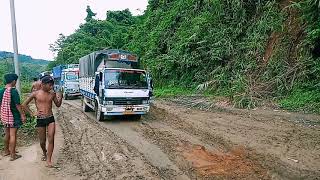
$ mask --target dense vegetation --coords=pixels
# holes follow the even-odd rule
[[[43,65],[28,63],[21,63],[20,66],[21,73],[22,77],[22,79],[28,81],[35,77],[38,77],[39,73],[45,70],[46,66],[47,65]],[[2,75],[9,72],[12,73],[14,72],[14,68],[13,61],[12,59],[8,59],[4,60],[0,60],[0,75]],[[4,76],[0,76],[2,77]]]
[[[20,65],[20,69],[22,85],[22,91],[25,92],[29,92],[31,88],[31,82],[33,78],[38,77],[39,73],[45,70],[49,62],[44,60],[36,60],[31,58],[30,56],[20,55],[19,57]],[[0,86],[4,86],[3,79],[4,74],[9,73],[13,73],[14,71],[14,66],[12,57],[12,53],[4,53],[0,52]]]
[[[282,107],[300,110],[313,111],[320,111],[320,95],[319,91],[320,83],[320,21],[319,16],[320,0],[309,0],[293,2],[286,0],[231,0],[227,1],[217,0],[150,0],[144,15],[136,17],[131,15],[129,10],[107,12],[107,20],[94,20],[95,13],[88,7],[86,21],[74,33],[67,37],[61,34],[59,39],[51,47],[52,51],[56,52],[57,56],[54,62],[50,63],[49,68],[57,64],[76,63],[80,57],[93,51],[105,48],[120,48],[132,51],[139,55],[145,68],[152,72],[157,87],[162,89],[166,87],[175,88],[185,88],[215,95],[228,97],[239,107],[253,107],[263,100],[268,99],[275,99]]]
[[[86,18],[86,23],[81,25],[77,31],[66,38],[62,33],[56,42],[50,46],[51,50],[57,53],[57,56],[55,60],[49,64],[49,69],[53,67],[58,64],[74,63],[78,62],[79,58],[94,51],[99,50],[106,48],[124,48],[128,41],[128,35],[129,29],[134,23],[135,25],[136,18],[132,16],[129,10],[110,12],[107,13],[108,21],[96,20],[93,19],[94,14],[88,7],[87,12],[92,15]]]
[[[45,70],[48,64],[48,61],[40,59],[34,59],[29,56],[23,55],[19,55],[20,68],[21,78],[22,92],[25,93],[29,93],[31,89],[31,82],[34,77],[38,77],[39,73]],[[13,73],[14,71],[13,59],[12,58],[13,54],[9,52],[0,51],[0,87],[4,86],[3,78],[4,74],[9,73]],[[25,123],[19,132],[21,136],[23,139],[27,139],[31,137],[34,138],[36,134],[35,123],[36,123],[35,119],[29,116],[27,116],[27,123]],[[4,149],[3,148],[3,126],[1,122],[0,124],[0,150]],[[22,94],[22,102],[25,97],[24,98],[24,94]]]

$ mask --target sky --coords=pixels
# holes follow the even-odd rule
[[[97,13],[96,18],[99,19],[105,19],[107,10],[121,10],[129,8],[133,15],[137,15],[142,14],[148,4],[148,0],[15,0],[16,22],[17,26],[18,46],[19,54],[25,54],[37,59],[42,59],[53,60],[53,53],[49,51],[49,44],[54,43],[57,39],[59,34],[70,35],[78,28],[80,24],[85,22],[84,20],[86,16],[86,8],[89,4],[93,12]],[[0,51],[6,51],[13,52],[10,7],[10,0],[0,0]]]

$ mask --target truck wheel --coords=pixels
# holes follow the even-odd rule
[[[104,119],[104,115],[101,111],[99,107],[98,109],[98,103],[96,103],[95,106],[95,110],[96,120],[99,121],[103,121]]]
[[[82,103],[83,110],[84,112],[88,112],[92,109],[84,102],[84,100],[83,98]]]
[[[67,94],[64,94],[64,100],[69,100],[69,98]]]

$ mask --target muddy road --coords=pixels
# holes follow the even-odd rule
[[[150,114],[144,117],[139,121],[122,117],[102,122],[95,121],[93,112],[86,113],[82,112],[81,101],[77,100],[64,101],[63,107],[58,110],[58,121],[64,137],[64,145],[60,153],[57,164],[59,168],[55,173],[65,176],[76,176],[82,179],[318,179],[320,175],[320,117],[283,112],[269,111],[216,110],[204,111],[188,107],[185,103],[162,101],[155,102]]]
[[[33,145],[18,148],[23,157],[14,162],[9,162],[7,157],[0,156],[0,179],[22,179],[26,180],[41,179],[61,179],[65,180],[80,179],[207,179],[320,179],[320,116],[312,115],[284,112],[276,110],[244,110],[214,107],[197,98],[193,100],[189,98],[170,101],[159,100],[154,103],[150,113],[139,120],[121,117],[101,122],[95,120],[93,112],[83,113],[80,99],[65,101],[62,107],[56,110],[55,116],[58,124],[54,157],[55,168],[49,169],[44,167],[44,162],[40,161],[41,151],[37,141]]]

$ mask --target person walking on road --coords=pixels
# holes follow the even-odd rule
[[[43,152],[42,161],[47,161],[47,167],[53,167],[52,158],[54,147],[55,125],[55,121],[52,110],[52,104],[54,103],[57,107],[61,107],[63,95],[60,92],[59,95],[53,91],[54,81],[51,76],[46,76],[41,79],[41,86],[40,90],[32,92],[32,93],[26,100],[23,104],[25,110],[33,116],[37,116],[37,122],[36,126],[38,130],[38,134],[40,142],[41,147]],[[31,110],[28,105],[34,99],[37,111],[35,115]],[[48,148],[46,148],[46,131],[48,131]]]
[[[0,90],[0,98],[1,108],[0,106],[1,121],[4,126],[5,130],[4,147],[4,152],[5,152],[4,156],[10,156],[10,161],[13,161],[21,157],[21,155],[16,154],[17,131],[26,120],[26,117],[20,103],[20,97],[18,92],[15,87],[16,87],[16,82],[19,77],[15,74],[7,74],[4,76],[6,87]]]

